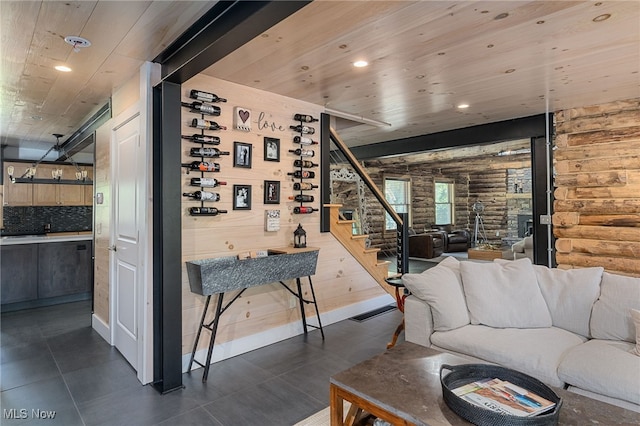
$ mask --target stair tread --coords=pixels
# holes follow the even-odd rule
[[[356,222],[353,220],[344,220],[340,219],[336,222],[339,224],[352,224]]]
[[[363,252],[368,253],[376,253],[380,251],[380,248],[367,248],[363,250],[365,251]]]
[[[381,261],[376,263],[376,266],[382,266],[391,264],[391,262],[389,261]]]
[[[351,238],[354,239],[365,239],[369,237],[369,235],[367,234],[363,234],[359,235],[352,235]]]

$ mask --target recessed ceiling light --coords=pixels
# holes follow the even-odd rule
[[[368,66],[368,62],[363,60],[359,60],[353,63],[354,68],[355,67],[360,68]]]
[[[57,70],[63,72],[71,72],[72,70],[72,69],[66,66],[62,65],[60,65],[53,67]]]
[[[465,103],[462,103],[457,106],[458,109],[464,109],[469,108],[470,105]]]

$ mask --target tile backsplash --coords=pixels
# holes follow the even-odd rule
[[[50,225],[50,232],[67,232],[88,231],[92,231],[92,206],[21,206],[9,207],[5,206],[3,209],[3,218],[4,226],[2,233],[7,235],[26,234],[40,234],[44,232],[46,224]]]

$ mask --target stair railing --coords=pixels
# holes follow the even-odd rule
[[[339,151],[327,154],[334,158],[339,158],[349,164],[352,169],[359,177],[384,209],[390,216],[396,225],[396,266],[398,274],[402,274],[408,271],[408,213],[397,213],[388,202],[382,192],[343,141],[332,126],[328,126],[329,139]],[[329,164],[323,165],[323,170],[328,172]]]

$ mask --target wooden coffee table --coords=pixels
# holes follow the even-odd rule
[[[470,424],[450,410],[443,400],[439,376],[440,366],[444,363],[453,365],[477,362],[458,356],[441,352],[411,343],[405,342],[377,356],[335,375],[330,378],[330,399],[331,425],[351,425],[359,410],[363,410],[394,425],[466,425]],[[559,421],[559,425],[573,425],[592,424],[609,425],[640,424],[640,413],[628,410],[560,389],[553,389],[563,400]],[[352,405],[345,421],[343,421],[343,400],[350,401]]]
[[[475,248],[471,248],[467,250],[468,255],[468,259],[482,260],[486,260],[491,261],[497,258],[502,258],[502,250],[498,250]]]

